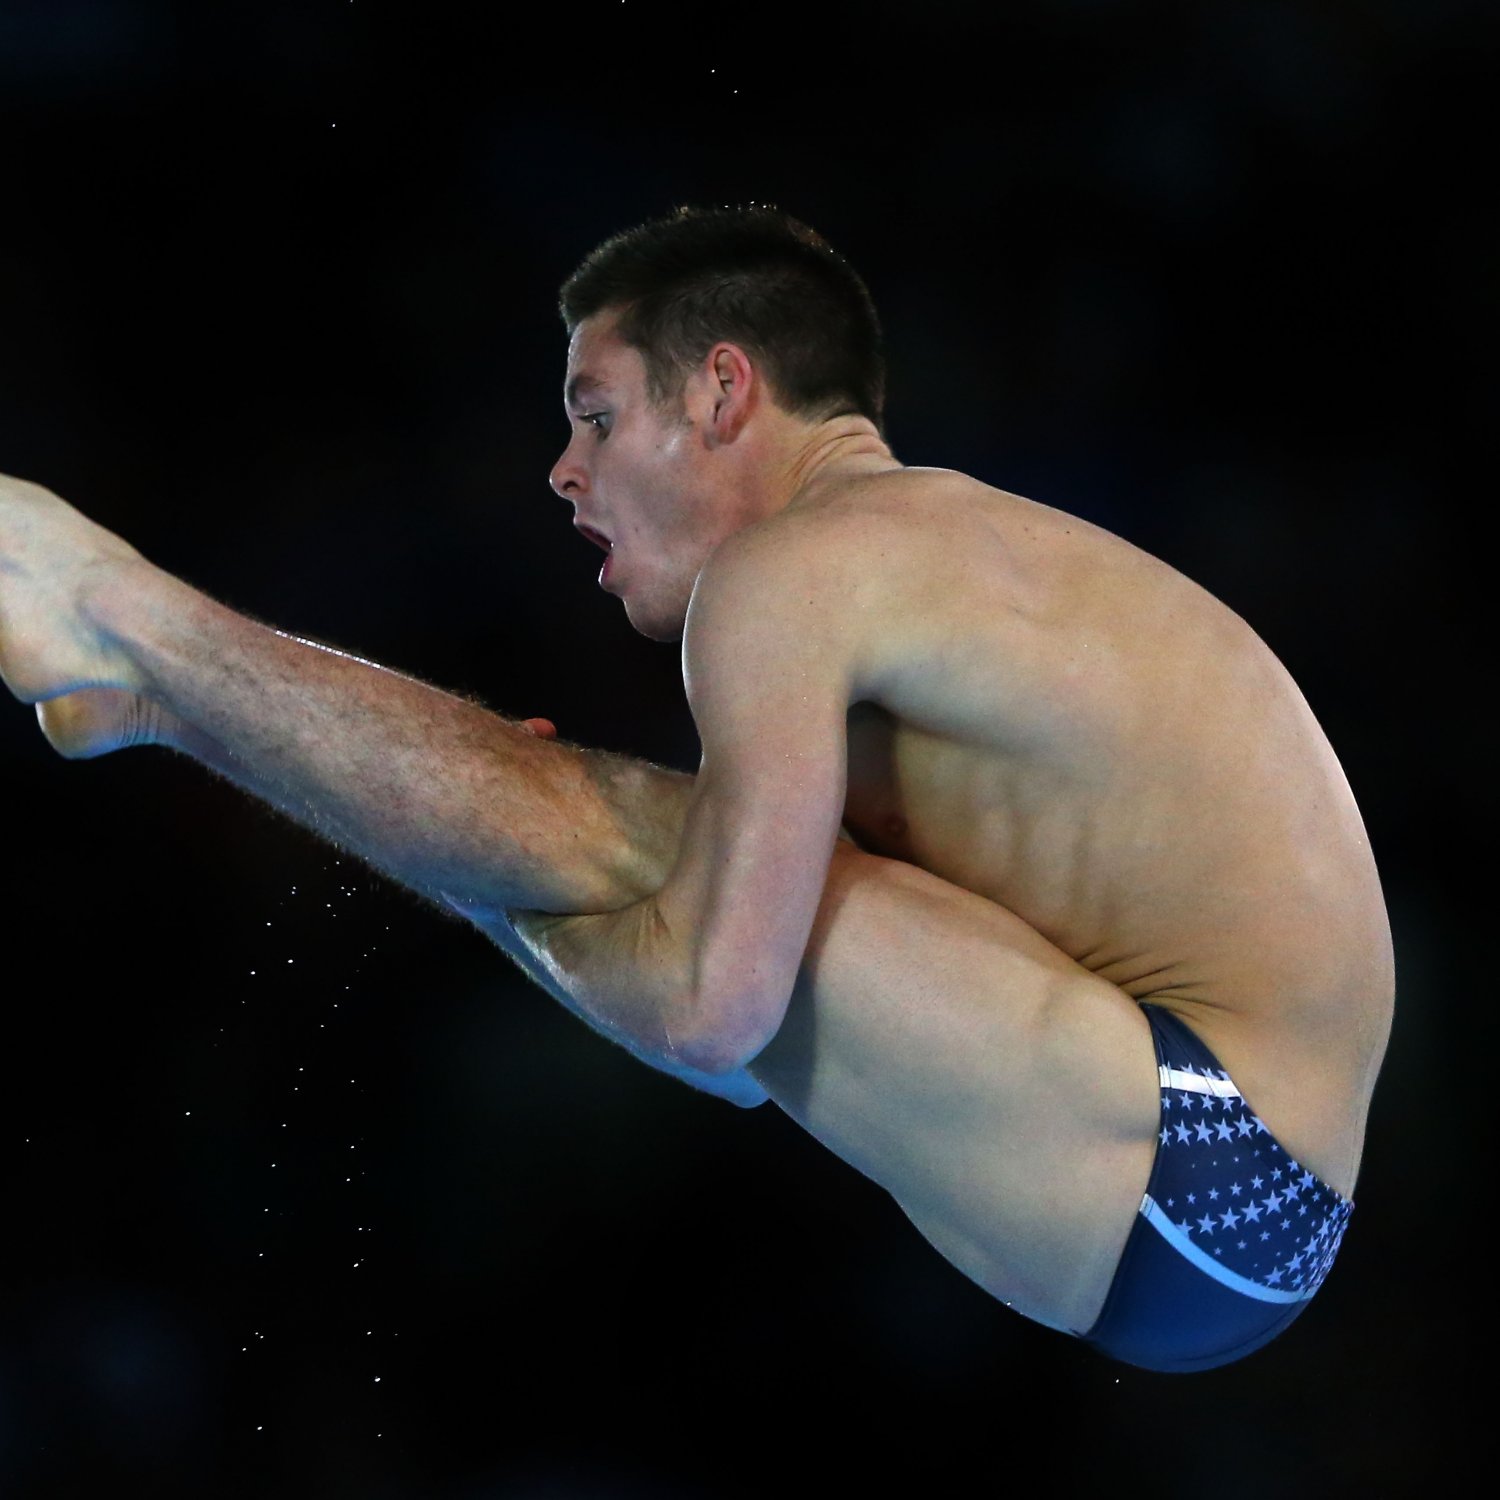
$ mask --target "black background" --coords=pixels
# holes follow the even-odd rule
[[[1102,523],[1189,573],[1247,618],[1295,674],[1341,757],[1369,825],[1397,933],[1398,1017],[1341,1263],[1294,1331],[1240,1366],[1184,1378],[1117,1367],[995,1305],[926,1247],[891,1201],[770,1108],[740,1112],[651,1073],[562,1013],[475,934],[164,750],[65,764],[37,736],[30,709],[0,701],[5,847],[0,1494],[480,1497],[720,1496],[1141,1486],[1222,1496],[1411,1491],[1444,1480],[1469,1443],[1466,1393],[1484,1369],[1490,1293],[1465,1250],[1490,1195],[1488,989],[1480,968],[1493,862],[1486,645],[1463,610],[1486,594],[1457,580],[1493,493],[1477,442],[1493,397],[1494,256],[1477,229],[1493,163],[1480,134],[1496,39],[1479,6],[1448,0],[692,5],[592,0],[525,11],[370,0],[0,0],[0,471],[44,483],[197,587],[260,618],[557,725],[566,738],[696,767],[676,652],[634,635],[545,477],[565,438],[557,284],[603,236],[684,202],[774,201],[818,227],[862,271],[884,315],[892,366],[888,434],[903,461],[954,467]]]

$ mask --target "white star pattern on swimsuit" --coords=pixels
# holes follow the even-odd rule
[[[1172,1063],[1162,1069],[1160,1150],[1174,1152],[1174,1192],[1159,1204],[1180,1232],[1229,1271],[1265,1288],[1310,1296],[1323,1281],[1338,1249],[1354,1205],[1289,1157],[1258,1117],[1251,1113],[1225,1072],[1208,1073],[1190,1063]],[[1184,1168],[1193,1184],[1193,1193],[1180,1192]],[[1185,1213],[1192,1204],[1201,1211]]]

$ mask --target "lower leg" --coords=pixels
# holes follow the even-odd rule
[[[433,900],[451,896],[500,908],[587,914],[627,905],[674,860],[680,819],[669,813],[663,829],[654,790],[691,781],[621,757],[543,740],[471,701],[322,644],[290,636],[231,610],[137,556],[80,570],[75,599],[26,579],[6,596],[5,681],[18,697],[43,705],[43,728],[49,729],[49,703],[78,693],[112,689],[159,707],[172,739],[316,832]],[[34,531],[79,529],[83,521],[54,496],[26,493]],[[686,801],[678,789],[670,800],[674,811]]]
[[[452,899],[452,893],[426,887],[399,868],[373,857],[369,861],[427,897],[478,919],[486,912],[498,916],[506,907],[566,911],[617,910],[661,889],[674,863],[695,778],[639,759],[556,741],[556,730],[546,720],[511,721],[469,704],[460,704],[508,760],[510,793],[528,814],[523,865],[546,873],[530,886],[519,875],[522,859],[503,883],[522,891],[526,899],[499,900]],[[42,732],[57,751],[69,759],[87,759],[132,746],[164,745],[188,756],[317,833],[330,834],[306,805],[210,734],[143,694],[100,688],[71,693],[37,705]],[[555,815],[545,820],[535,817],[536,803],[545,794]],[[491,803],[487,811],[498,824],[505,811]]]

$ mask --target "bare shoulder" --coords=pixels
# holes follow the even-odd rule
[[[1131,657],[1149,637],[1153,656],[1194,632],[1216,652],[1254,650],[1259,641],[1247,624],[1201,585],[1138,545],[1074,513],[999,488],[954,470],[908,468],[853,483],[808,513],[804,524],[822,521],[827,548],[849,552],[871,576],[878,576],[888,608],[908,623],[918,611],[945,634],[978,626],[982,615],[987,640],[999,634],[1023,656],[1069,653],[1085,638],[1093,650],[1116,649]]]
[[[1135,620],[1152,597],[1176,595],[1175,608],[1193,610],[1195,589],[1182,575],[1123,539],[1077,516],[947,469],[900,468],[844,480],[800,499],[785,511],[731,540],[748,551],[755,548],[766,568],[790,567],[817,584],[829,607],[857,611],[885,681],[937,656],[956,662],[973,653],[993,662],[997,650],[1012,661],[1035,660],[1065,646],[1065,638],[1078,631],[1096,637],[1117,630],[1121,596],[1128,596]]]
[[[812,492],[781,513],[732,539],[765,548],[767,557],[782,549],[820,557],[825,562],[847,559],[907,588],[935,584],[948,599],[963,576],[976,570],[992,585],[1000,579],[1013,591],[1031,580],[1051,588],[1075,575],[1088,574],[1092,591],[1115,569],[1138,581],[1142,571],[1187,582],[1180,574],[1130,542],[1081,517],[949,469],[900,467],[845,479]]]
[[[1091,712],[1119,694],[1146,688],[1138,676],[1167,670],[1172,652],[1205,649],[1219,656],[1244,649],[1255,639],[1238,617],[1168,564],[1083,518],[946,469],[899,467],[822,484],[776,515],[734,534],[714,552],[700,577],[689,618],[722,630],[771,608],[789,631],[816,628],[824,644],[848,661],[855,695],[936,732],[970,735],[994,731],[994,719],[1036,725],[1070,705]],[[971,699],[985,703],[983,727],[960,708]],[[1073,684],[1065,698],[1054,690],[1059,680]]]
[[[695,583],[688,625],[730,625],[747,616],[766,614],[769,607],[794,603],[798,620],[871,613],[890,600],[892,576],[911,577],[919,540],[930,536],[933,518],[941,514],[941,494],[974,482],[949,472],[899,469],[825,485],[782,511],[732,533],[710,554]]]
[[[808,492],[783,511],[734,533],[714,551],[704,572],[713,584],[738,575],[761,577],[768,585],[778,578],[817,577],[822,595],[831,603],[844,603],[867,593],[867,604],[893,599],[893,584],[914,585],[952,569],[955,546],[972,549],[977,528],[997,536],[997,525],[1010,511],[1031,509],[1053,517],[1061,514],[991,487],[953,470],[898,468],[839,479]]]
[[[907,469],[826,485],[774,515],[733,532],[714,549],[697,576],[688,607],[683,638],[683,673],[691,697],[696,686],[733,673],[761,672],[770,662],[797,663],[797,671],[834,674],[848,702],[880,698],[879,679],[890,671],[892,646],[902,638],[894,623],[914,612],[931,614],[931,602],[922,600],[919,579],[935,582],[930,517],[938,512],[937,492],[962,476],[944,474],[936,483]]]

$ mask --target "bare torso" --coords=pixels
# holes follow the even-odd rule
[[[901,469],[817,497],[818,508],[856,508],[878,569],[861,700],[849,710],[847,828],[866,850],[908,862],[1009,908],[1081,965],[1133,997],[1175,1010],[1198,1031],[1281,1141],[1335,1188],[1352,1194],[1370,1093],[1388,1035],[1394,994],[1389,924],[1364,826],[1336,756],[1290,676],[1244,621],[1176,570],[1090,523],[945,470]]]

